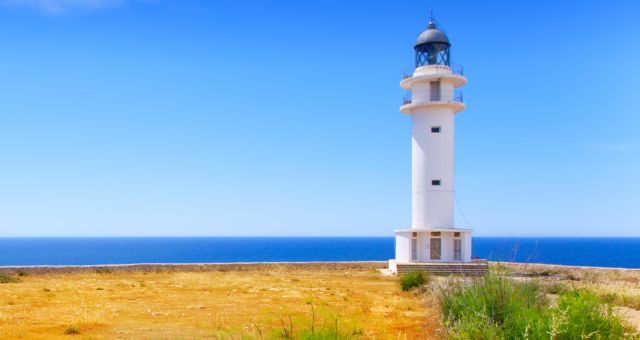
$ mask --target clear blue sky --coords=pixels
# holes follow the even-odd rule
[[[457,212],[457,226],[475,228],[477,235],[520,236],[640,236],[640,3],[636,1],[366,1],[0,0],[0,236],[254,235],[336,235],[393,236],[393,229],[410,225],[410,119],[397,111],[404,93],[398,85],[402,72],[412,68],[412,43],[426,24],[430,8],[450,37],[454,62],[464,65],[469,84],[463,89],[467,110],[456,117],[456,189],[458,202],[468,222]]]

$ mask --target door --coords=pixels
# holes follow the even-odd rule
[[[462,251],[461,243],[461,239],[454,239],[454,260],[459,261],[461,260],[461,249]]]
[[[440,260],[441,258],[441,239],[439,238],[431,238],[430,243],[430,259],[433,260]]]
[[[441,90],[440,81],[431,81],[430,84],[430,100],[433,101],[440,101],[441,99]]]

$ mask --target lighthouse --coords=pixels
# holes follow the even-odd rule
[[[412,216],[410,228],[396,229],[395,234],[395,259],[390,261],[390,270],[397,273],[401,266],[413,265],[448,264],[471,262],[471,229],[456,228],[454,221],[454,121],[456,115],[465,109],[461,94],[456,89],[466,84],[467,80],[460,69],[451,65],[451,44],[446,34],[431,19],[426,29],[418,37],[414,47],[415,69],[411,75],[406,75],[400,83],[401,87],[409,92],[409,96],[405,98],[400,111],[411,118],[412,177]]]

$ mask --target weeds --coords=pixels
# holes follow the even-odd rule
[[[636,295],[621,294],[612,292],[608,292],[610,293],[605,293],[600,295],[600,299],[605,303],[611,304],[617,306],[621,306],[630,308],[640,310],[640,296]]]
[[[550,284],[544,286],[545,293],[550,294],[559,295],[565,292],[569,289],[567,285],[557,282]]]
[[[77,335],[81,333],[79,327],[74,325],[70,325],[65,329],[64,334],[69,335]]]
[[[278,317],[279,328],[272,329],[268,338],[287,339],[313,340],[334,339],[356,339],[361,337],[364,333],[361,329],[354,324],[341,318],[339,314],[331,315],[324,318],[318,317],[316,308],[310,303],[311,312],[310,319],[304,318],[293,318],[291,314]],[[262,332],[258,326],[253,323],[253,328],[257,330],[259,336],[262,338]]]
[[[408,291],[414,288],[418,288],[429,283],[430,277],[427,272],[420,271],[416,271],[403,274],[400,278],[400,284],[403,291]]]
[[[0,272],[0,284],[8,283],[12,283],[19,282],[19,279],[16,278]]]
[[[638,335],[625,325],[621,318],[615,315],[610,304],[605,302],[593,292],[557,286],[541,287],[537,280],[519,282],[495,275],[489,275],[484,278],[467,283],[459,281],[452,281],[441,289],[440,297],[443,316],[449,336],[454,339],[582,339],[587,338],[610,339],[638,339]],[[550,290],[559,295],[557,306],[551,306],[545,296],[545,290]]]

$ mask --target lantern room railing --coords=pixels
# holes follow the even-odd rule
[[[456,91],[450,95],[440,95],[439,98],[435,98],[433,99],[428,96],[425,97],[420,100],[419,103],[449,103],[453,102],[458,103],[464,103],[463,96],[462,92]],[[413,101],[411,93],[408,93],[403,96],[403,105],[412,104]]]
[[[434,65],[435,72],[435,74],[439,74],[440,72],[443,74],[449,74],[449,72],[444,70],[450,69],[451,73],[462,76],[464,76],[464,69],[462,65],[457,64],[454,64],[450,65]],[[415,69],[411,69],[413,70],[407,70],[403,71],[402,75],[403,79],[411,78]]]

